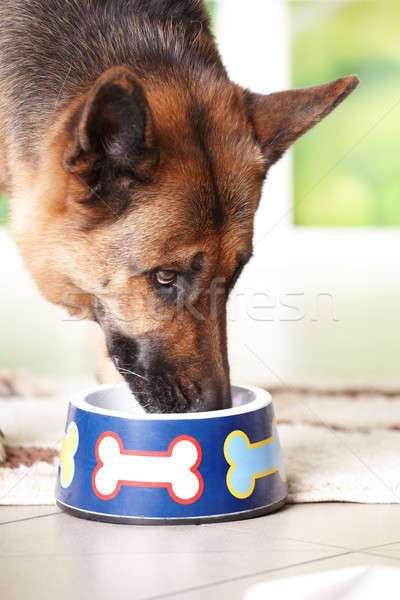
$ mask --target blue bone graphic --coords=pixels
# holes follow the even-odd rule
[[[224,446],[224,451],[225,457],[230,466],[226,479],[228,488],[233,496],[242,499],[247,498],[253,493],[256,479],[278,471],[282,480],[286,482],[286,477],[280,447],[275,418],[272,422],[272,436],[259,442],[252,444],[247,436],[244,432],[238,430],[230,433],[226,439]]]

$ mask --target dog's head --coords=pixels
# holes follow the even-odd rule
[[[253,94],[226,80],[207,74],[195,80],[139,83],[129,69],[119,66],[104,73],[69,116],[64,134],[63,167],[67,177],[65,213],[69,219],[68,259],[64,261],[65,275],[85,296],[90,315],[103,327],[109,353],[115,365],[145,407],[153,412],[194,411],[227,407],[230,403],[230,393],[226,335],[226,304],[230,291],[252,254],[253,219],[259,202],[263,182],[269,168],[295,140],[323,118],[355,88],[358,79],[350,76],[319,87],[277,93],[266,96]]]

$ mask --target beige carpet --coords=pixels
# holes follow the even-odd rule
[[[400,503],[400,391],[387,389],[382,391],[358,388],[354,390],[311,390],[304,388],[286,390],[272,389],[275,409],[279,423],[279,432],[289,481],[289,502],[343,501],[373,503]],[[5,434],[9,461],[0,467],[0,504],[52,504],[57,468],[57,455],[64,428],[68,399],[66,392],[63,396],[28,398],[9,397],[0,399],[0,425]]]

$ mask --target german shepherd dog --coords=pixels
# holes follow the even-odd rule
[[[229,80],[216,47],[203,0],[0,0],[0,178],[11,199],[10,229],[25,262],[42,294],[74,316],[93,320],[100,324],[111,369],[103,362],[99,375],[101,381],[118,376],[125,379],[144,407],[151,412],[185,412],[220,409],[231,405],[226,334],[226,304],[229,293],[252,253],[253,222],[266,172],[295,140],[331,112],[359,83],[355,76],[344,77],[326,85],[265,95],[254,94]]]

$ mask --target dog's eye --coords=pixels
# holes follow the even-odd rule
[[[160,270],[155,272],[154,276],[157,283],[162,286],[169,286],[173,285],[176,281],[177,277],[177,273],[175,271],[167,270]]]

